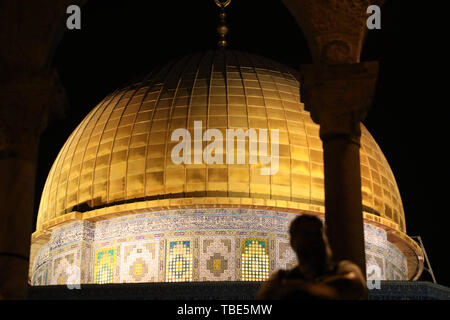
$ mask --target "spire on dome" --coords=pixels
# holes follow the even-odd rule
[[[225,9],[231,2],[231,0],[214,0],[216,4],[220,9],[220,14],[219,12],[220,21],[217,30],[219,37],[218,46],[222,48],[226,47],[228,44],[225,38],[229,30],[227,25],[226,24],[226,14]]]

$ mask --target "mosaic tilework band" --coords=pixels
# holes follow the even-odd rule
[[[44,246],[37,252],[33,267],[33,285],[68,283],[74,279],[81,279],[81,283],[110,283],[202,281],[260,281],[268,278],[272,271],[293,267],[298,261],[289,244],[288,225],[297,214],[271,211],[244,209],[184,209],[130,215],[89,224],[76,222],[55,230],[48,244]],[[384,230],[372,225],[365,225],[367,266],[376,266],[379,271],[375,276],[382,279],[405,279],[408,273],[406,259],[396,247],[388,241]],[[233,223],[234,219],[239,221],[238,226]]]

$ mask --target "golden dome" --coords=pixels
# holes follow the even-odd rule
[[[140,203],[142,209],[151,202],[165,200],[164,205],[168,206],[189,203],[193,205],[218,203],[225,198],[229,203],[295,208],[315,212],[324,212],[323,150],[319,134],[319,126],[314,123],[299,101],[299,85],[297,73],[289,68],[259,56],[226,50],[221,50],[187,56],[155,71],[142,81],[116,91],[108,96],[92,110],[70,136],[54,162],[45,185],[39,209],[37,231],[45,230],[51,221],[73,212],[89,212],[112,206]],[[177,144],[171,140],[171,133],[178,128],[193,130],[194,121],[202,121],[204,128],[216,128],[220,130],[243,128],[279,129],[279,171],[273,175],[260,175],[259,164],[174,164],[171,160],[171,150]],[[362,125],[361,150],[361,165],[363,208],[365,215],[380,216],[383,224],[389,223],[395,229],[405,232],[404,214],[400,195],[392,172],[381,150],[368,131]]]

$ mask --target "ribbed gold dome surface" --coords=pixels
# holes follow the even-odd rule
[[[187,56],[155,71],[142,81],[112,93],[93,109],[71,135],[60,152],[49,174],[40,203],[37,229],[41,230],[45,222],[73,211],[88,211],[104,206],[152,199],[198,197],[230,197],[285,200],[298,203],[306,210],[323,212],[324,196],[322,145],[319,136],[319,126],[314,123],[299,101],[299,84],[296,72],[282,65],[259,56],[226,50],[209,52]],[[171,150],[177,143],[170,140],[172,132],[178,128],[193,129],[194,121],[202,121],[204,128],[217,128],[223,131],[229,128],[279,129],[279,169],[276,175],[260,175],[259,164],[186,164],[176,165],[171,160]],[[405,231],[404,213],[400,196],[393,174],[382,152],[368,131],[363,126],[361,142],[361,168],[364,211],[389,219],[397,224],[400,230]]]

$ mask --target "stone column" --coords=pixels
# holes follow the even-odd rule
[[[18,72],[7,75],[3,74],[0,80],[0,299],[18,299],[25,298],[28,279],[28,265],[34,204],[35,182],[39,136],[42,131],[46,126],[50,109],[61,105],[64,100],[64,91],[60,86],[58,76],[54,70],[44,70],[37,72]]]
[[[311,112],[312,119],[320,125],[320,136],[323,142],[324,156],[325,200],[325,218],[327,232],[335,260],[350,260],[357,264],[365,275],[365,256],[363,223],[359,150],[360,146],[360,122],[364,119],[367,110],[370,105],[375,88],[378,66],[376,62],[365,63],[322,65],[308,65],[301,68],[303,76],[301,91],[301,96],[307,110]]]

